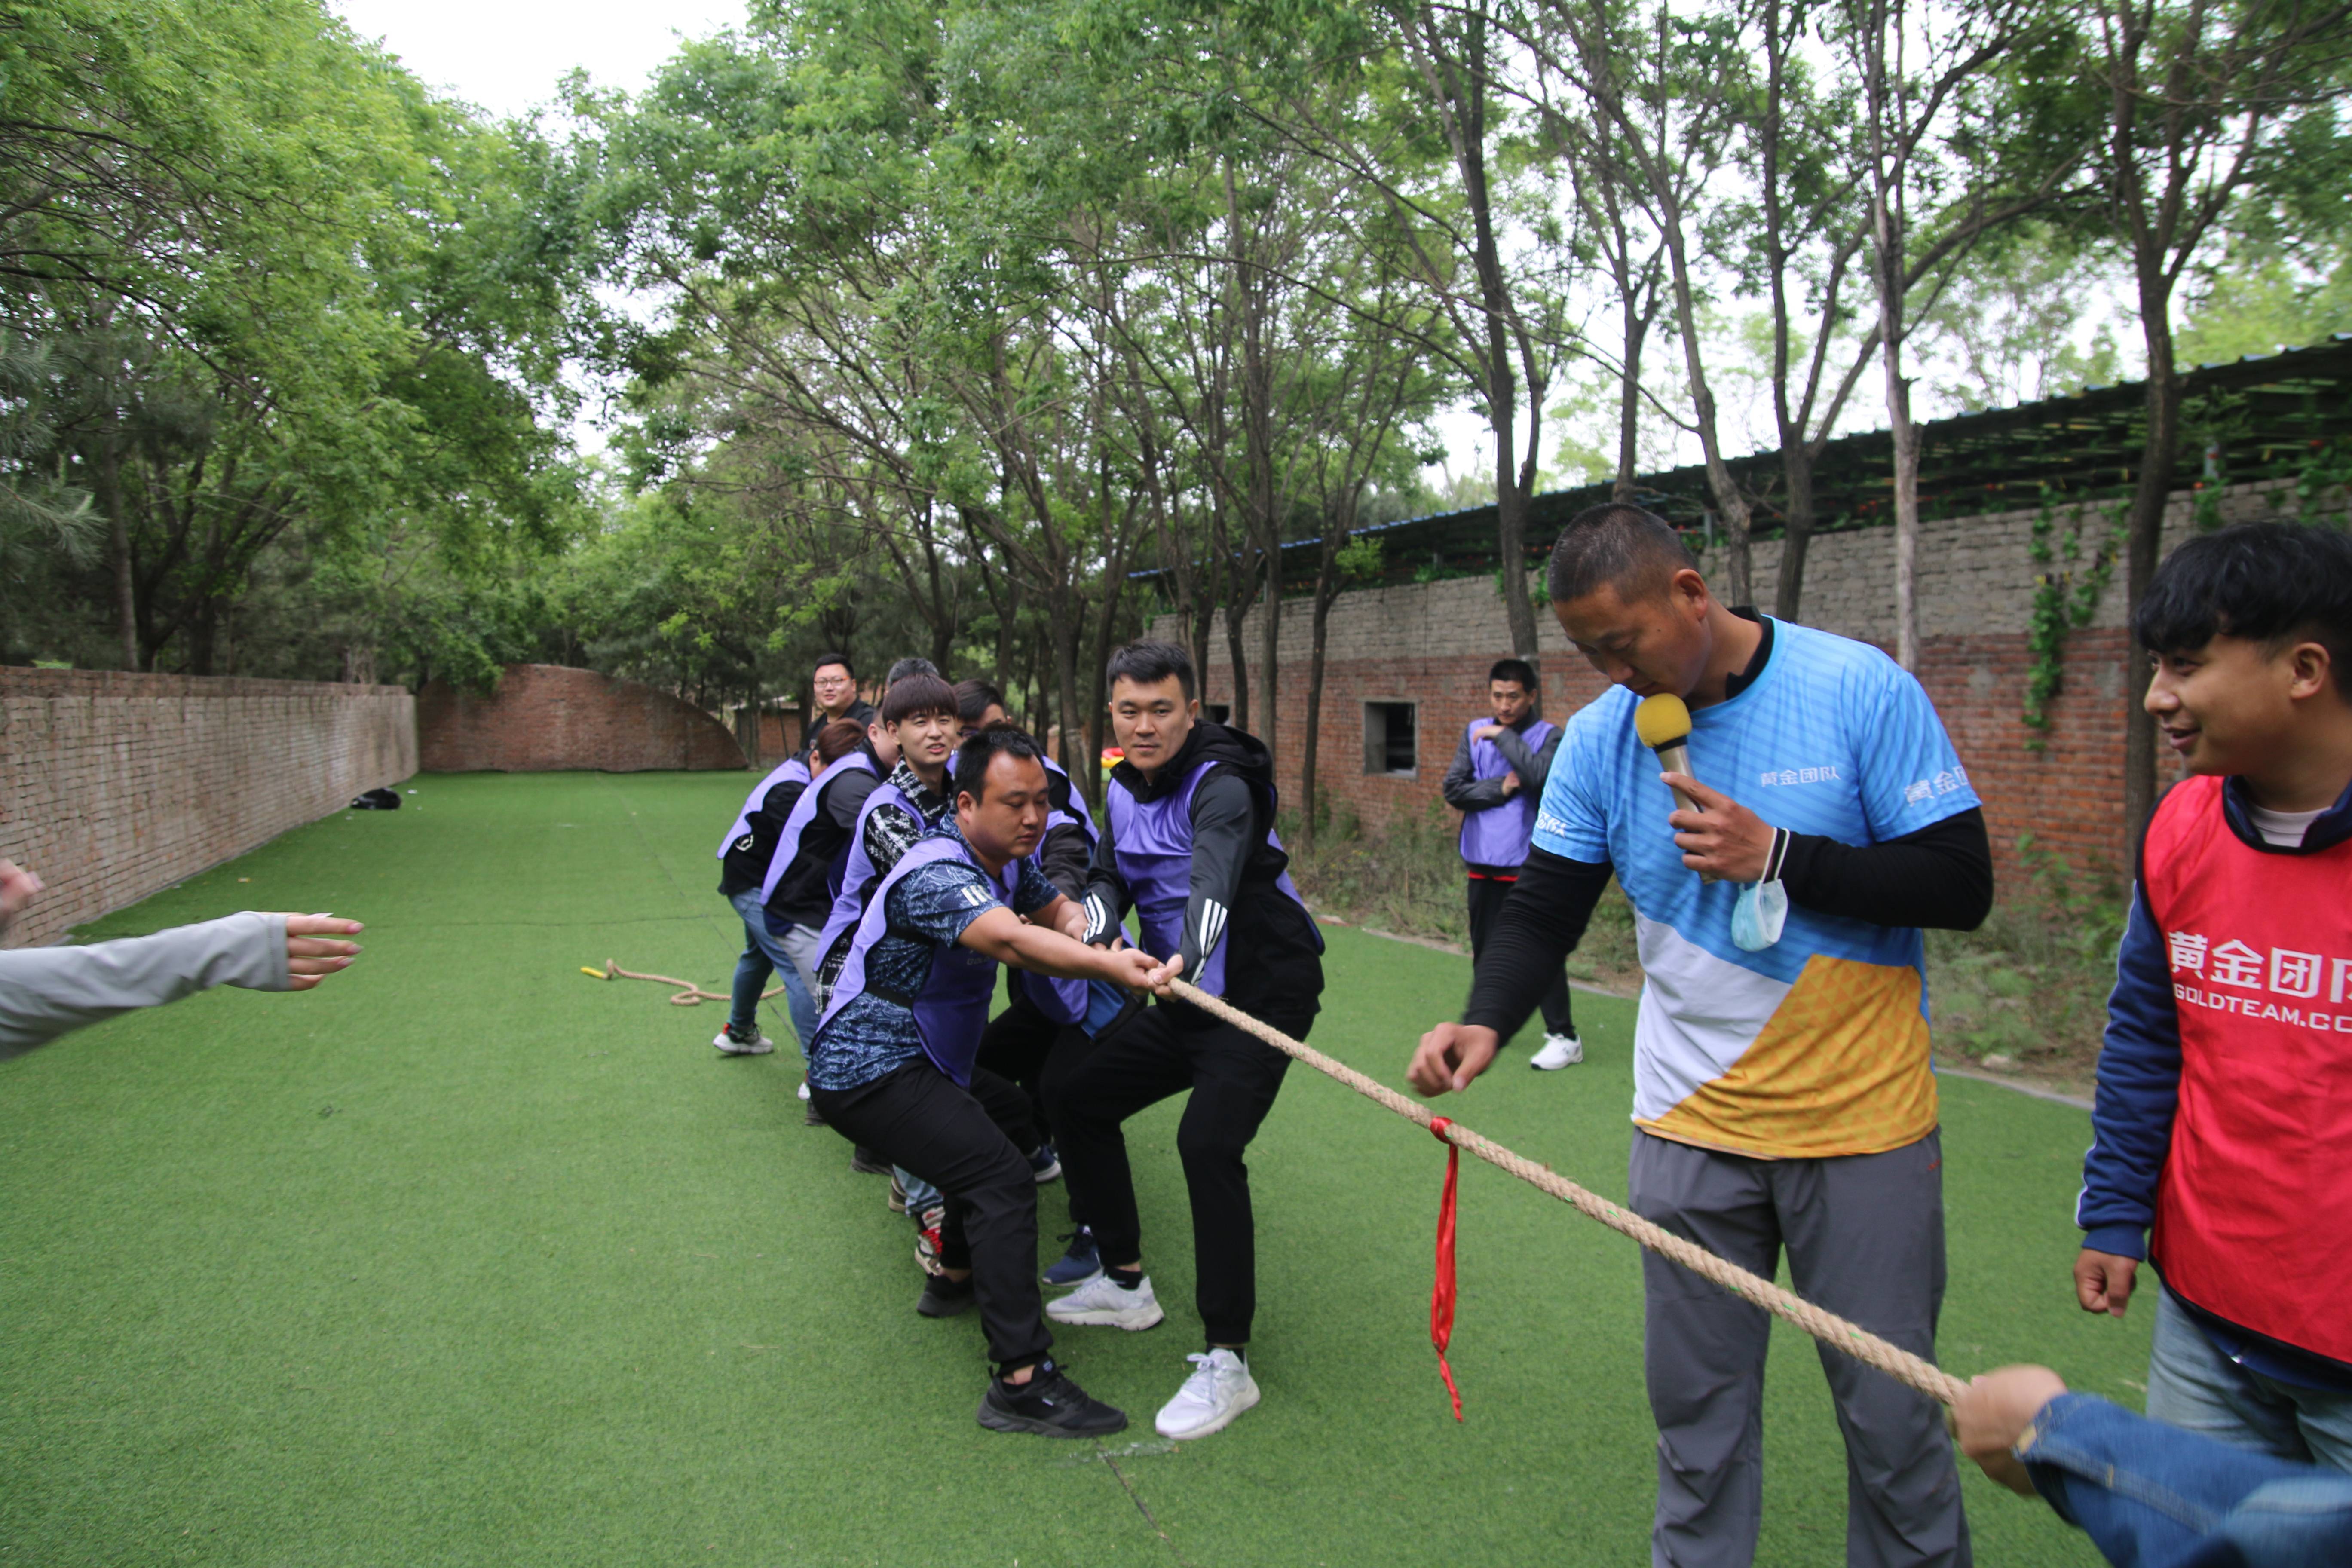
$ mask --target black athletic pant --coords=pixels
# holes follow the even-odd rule
[[[1134,1113],[1173,1095],[1191,1091],[1176,1136],[1192,1211],[1199,1310],[1209,1342],[1234,1345],[1247,1343],[1255,1309],[1254,1220],[1244,1152],[1275,1100],[1291,1058],[1235,1028],[1212,1021],[1184,1004],[1160,1004],[1096,1040],[1090,1051],[1057,1054],[1047,1068],[1045,1089],[1073,1205],[1094,1230],[1105,1265],[1122,1265],[1141,1256],[1140,1225],[1121,1123]],[[1305,1037],[1312,1016],[1267,1020],[1295,1037]]]
[[[1043,1100],[1043,1083],[1048,1060],[1056,1049],[1083,1049],[1087,1042],[1082,1031],[1050,1019],[1023,989],[1015,989],[1010,1005],[988,1023],[976,1053],[979,1066],[1018,1085],[1028,1097],[1038,1131],[1046,1139],[1052,1136],[1051,1116]]]
[[[1489,872],[1474,871],[1469,874],[1467,900],[1469,931],[1474,963],[1485,948],[1516,882]],[[1540,999],[1540,1010],[1548,1033],[1565,1035],[1575,1034],[1569,988],[1564,964]]]
[[[838,1132],[939,1187],[947,1197],[940,1261],[949,1268],[971,1268],[992,1360],[1007,1372],[1038,1362],[1050,1347],[1037,1272],[1036,1184],[1023,1150],[1036,1144],[1025,1096],[1012,1082],[976,1068],[970,1090],[959,1087],[927,1059],[920,1058],[866,1085],[842,1091],[811,1087],[812,1101]]]

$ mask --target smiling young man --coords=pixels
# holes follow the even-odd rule
[[[1937,1093],[1930,1066],[1920,927],[1973,928],[1990,910],[1992,871],[1981,814],[1949,741],[1919,684],[1871,646],[1720,605],[1671,525],[1637,507],[1614,503],[1580,513],[1564,530],[1549,566],[1552,608],[1573,644],[1615,688],[1573,717],[1547,783],[1528,858],[1477,966],[1465,1018],[1426,1035],[1408,1075],[1423,1095],[1465,1089],[1537,1005],[1614,874],[1633,906],[1645,982],[1637,1016],[1630,1205],[1655,1222],[1768,1278],[1785,1248],[1796,1289],[1917,1353],[1931,1356],[1945,1275]],[[1766,1313],[1660,1258],[1645,1254],[1645,1377],[1659,1436],[1653,1563],[1685,1568],[1752,1563],[1761,1516],[1762,1376],[1770,1331]],[[1957,1471],[1935,1403],[1827,1348],[1821,1354],[1848,1447],[1848,1564],[1958,1564],[1971,1561]],[[1679,695],[1691,710],[1691,776],[1664,773],[1633,721],[1643,698]],[[1670,783],[1705,808],[1678,810]]]
[[[1562,731],[1537,713],[1538,685],[1534,668],[1525,660],[1507,658],[1494,663],[1487,680],[1491,719],[1469,721],[1440,789],[1447,805],[1465,813],[1458,843],[1467,877],[1468,927],[1474,961],[1483,949],[1529,849],[1536,812]],[[1537,1070],[1555,1070],[1581,1062],[1584,1053],[1574,1025],[1565,968],[1539,1004],[1547,1037],[1529,1062]]]
[[[1304,1037],[1320,1005],[1322,938],[1286,875],[1287,859],[1273,829],[1276,805],[1271,753],[1255,738],[1200,718],[1192,665],[1181,647],[1141,641],[1117,650],[1107,667],[1111,721],[1124,760],[1112,770],[1080,931],[1090,943],[1115,942],[1128,910],[1135,909],[1145,951],[1182,959],[1181,974],[1295,1037]],[[1260,1398],[1244,1356],[1255,1316],[1255,1238],[1245,1152],[1277,1094],[1290,1058],[1186,1003],[1165,1000],[1097,1037],[1090,1049],[1049,1063],[1045,1090],[1076,1212],[1092,1226],[1105,1272],[1047,1308],[1056,1321],[1147,1330],[1164,1317],[1142,1266],[1140,1225],[1121,1123],[1139,1110],[1177,1094],[1190,1094],[1175,1137],[1192,1205],[1198,1303],[1207,1342],[1185,1382],[1154,1423],[1161,1436],[1191,1439],[1220,1430]]]
[[[956,753],[956,811],[902,856],[869,900],[811,1054],[814,1100],[833,1125],[947,1193],[940,1274],[928,1284],[917,1309],[927,1317],[952,1316],[977,1303],[997,1372],[979,1408],[979,1423],[994,1430],[1085,1438],[1123,1429],[1124,1415],[1089,1397],[1052,1363],[1036,1274],[1036,1187],[1017,1140],[1025,1135],[1026,1101],[1015,1087],[974,1065],[1000,963],[1144,990],[1165,984],[1172,970],[1142,953],[1089,948],[1055,929],[1068,903],[1028,862],[1050,815],[1050,794],[1035,742],[1018,731],[996,729],[974,737]]]
[[[2352,540],[2333,529],[2263,522],[2188,541],[2157,571],[2134,627],[2157,666],[2144,702],[2190,774],[2161,800],[2146,832],[2098,1068],[2094,1131],[2076,1219],[2086,1235],[2074,1279],[2084,1310],[2123,1316],[2142,1259],[2161,1273],[2146,1404],[2150,1417],[2284,1458],[2352,1471]]]
[[[802,756],[804,762],[813,754],[815,737],[829,721],[847,718],[869,725],[877,715],[873,707],[859,698],[854,668],[847,655],[829,652],[819,655],[812,667],[811,688],[814,710],[807,723]]]

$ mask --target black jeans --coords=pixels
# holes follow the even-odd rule
[[[811,1089],[811,1100],[837,1131],[939,1187],[947,1197],[940,1260],[947,1268],[971,1269],[991,1356],[1006,1372],[1038,1362],[1050,1347],[1037,1272],[1036,1185],[1023,1149],[1035,1144],[1026,1099],[1009,1080],[976,1069],[970,1090],[960,1087],[924,1058],[849,1090]]]
[[[1057,1053],[1047,1068],[1045,1088],[1074,1209],[1093,1227],[1106,1265],[1122,1265],[1141,1256],[1140,1226],[1121,1122],[1171,1095],[1192,1091],[1176,1136],[1192,1211],[1199,1310],[1210,1342],[1238,1345],[1248,1342],[1255,1306],[1254,1220],[1244,1152],[1276,1097],[1291,1058],[1231,1026],[1207,1020],[1195,1008],[1155,1005],[1095,1041],[1087,1052]],[[1311,1016],[1267,1020],[1297,1038],[1305,1036]]]
[[[1516,883],[1473,872],[1467,882],[1467,910],[1471,949],[1475,963]],[[1539,1007],[1548,1033],[1571,1035],[1575,1034],[1569,985],[1564,966],[1541,998]]]

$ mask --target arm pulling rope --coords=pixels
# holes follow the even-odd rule
[[[1345,1085],[1458,1147],[1572,1205],[1580,1212],[1780,1318],[1812,1336],[1949,1406],[1968,1386],[1927,1361],[1724,1259],[1535,1163],[1433,1111],[1405,1096],[1178,978],[1170,983],[1175,995]]]

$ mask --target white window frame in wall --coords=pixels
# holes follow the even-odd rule
[[[1420,726],[1417,700],[1397,697],[1365,699],[1362,703],[1363,720],[1364,773],[1368,776],[1411,779],[1418,777]],[[1411,742],[1412,765],[1402,770],[1389,765],[1391,712],[1402,708],[1409,714],[1412,731]]]

